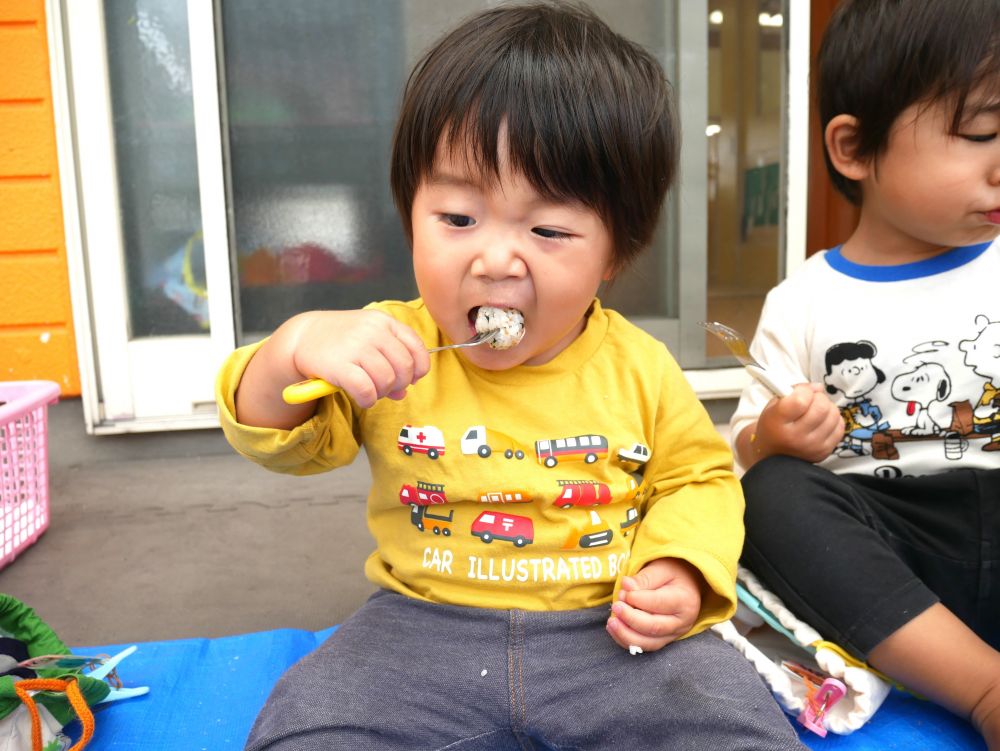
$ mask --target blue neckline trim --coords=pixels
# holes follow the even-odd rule
[[[977,258],[992,245],[994,241],[988,241],[980,244],[954,248],[937,256],[912,263],[888,266],[877,266],[857,264],[843,257],[841,250],[843,245],[838,245],[825,253],[825,259],[833,269],[856,279],[873,282],[889,282],[909,280],[936,275],[959,267]]]

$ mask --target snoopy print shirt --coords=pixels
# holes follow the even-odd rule
[[[595,301],[582,334],[549,363],[497,371],[478,369],[453,350],[432,355],[430,374],[409,388],[403,400],[382,399],[371,409],[361,409],[340,390],[322,399],[312,419],[290,431],[244,427],[234,417],[234,395],[244,369],[260,344],[236,350],[222,368],[218,382],[220,417],[227,438],[240,453],[274,471],[306,475],[347,465],[364,446],[373,479],[367,505],[368,526],[378,546],[366,563],[366,575],[376,585],[429,601],[477,607],[543,610],[579,608],[609,603],[619,580],[656,558],[671,557],[688,560],[705,578],[702,612],[692,634],[729,617],[735,608],[735,570],[743,539],[743,498],[731,469],[732,455],[664,345]],[[422,302],[382,302],[372,306],[411,326],[430,348],[445,342]],[[336,519],[329,520],[335,541]]]
[[[893,266],[864,266],[844,259],[838,248],[818,253],[768,295],[750,352],[773,377],[791,385],[808,381],[821,384],[839,408],[845,425],[843,438],[822,465],[841,473],[863,473],[888,478],[936,473],[964,467],[1000,468],[1000,294],[996,293],[1000,270],[1000,241],[952,249],[925,261]],[[756,383],[745,390],[731,424],[733,437],[753,423],[772,395]]]

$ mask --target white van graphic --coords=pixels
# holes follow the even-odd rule
[[[493,452],[502,452],[505,458],[523,459],[526,455],[522,446],[505,434],[488,429],[481,424],[467,428],[461,440],[461,452],[466,455],[477,455],[483,458],[488,458]]]

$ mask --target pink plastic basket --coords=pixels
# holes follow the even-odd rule
[[[49,501],[47,427],[47,405],[58,401],[59,385],[48,381],[21,381],[17,382],[0,382],[0,533],[2,540],[0,547],[0,569],[11,563],[18,554],[36,541],[49,525]]]

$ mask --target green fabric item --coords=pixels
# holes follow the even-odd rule
[[[9,595],[0,593],[0,633],[25,642],[30,657],[54,654],[70,654],[69,649],[54,632],[33,610],[17,599]],[[110,686],[103,681],[56,668],[52,669],[41,669],[37,671],[39,678],[65,678],[73,675],[77,678],[81,691],[88,705],[92,706],[105,698],[110,691]],[[64,726],[76,716],[65,695],[36,694],[36,700],[48,709],[56,720]],[[16,709],[21,703],[14,690],[15,676],[1,676],[0,681],[0,720]]]

